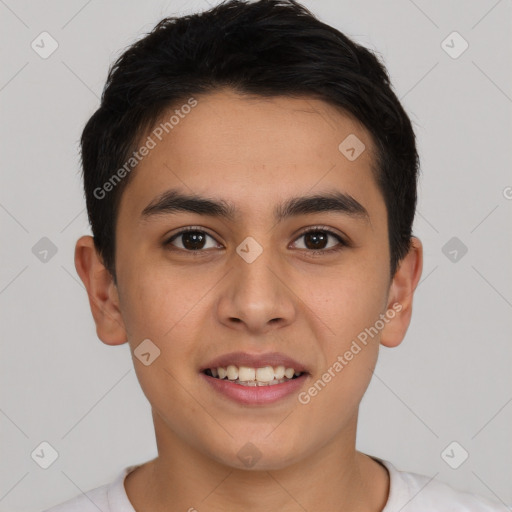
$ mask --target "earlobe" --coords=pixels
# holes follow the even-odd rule
[[[393,278],[390,288],[387,309],[395,312],[392,319],[384,328],[381,332],[381,336],[380,343],[387,347],[395,347],[399,345],[404,338],[410,323],[412,312],[413,295],[421,276],[423,263],[423,250],[421,241],[417,237],[412,237],[410,249],[407,254],[403,259]]]
[[[127,337],[123,319],[119,307],[119,300],[115,284],[111,275],[104,265],[96,250],[93,237],[89,236],[83,236],[76,242],[75,253],[75,267],[87,291],[91,310],[96,326],[97,336],[105,343],[111,345],[123,344],[127,341]]]

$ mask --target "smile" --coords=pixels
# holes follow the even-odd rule
[[[295,371],[292,367],[286,368],[282,365],[276,366],[266,366],[257,368],[245,366],[237,366],[232,364],[225,367],[209,368],[203,372],[208,376],[220,380],[229,381],[234,384],[251,387],[272,386],[284,383],[302,376],[303,372]]]

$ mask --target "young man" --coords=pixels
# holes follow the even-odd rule
[[[422,245],[411,232],[415,209],[418,159],[412,125],[392,90],[384,67],[373,54],[322,22],[293,0],[261,0],[252,3],[232,0],[200,14],[163,20],[150,34],[127,50],[111,69],[100,107],[85,127],[82,138],[82,157],[87,206],[94,237],[85,236],[77,240],[75,266],[87,289],[99,339],[112,346],[129,342],[138,379],[152,407],[158,451],[156,459],[124,469],[115,481],[50,510],[54,512],[272,511],[349,512],[487,511],[504,509],[476,495],[460,492],[425,476],[398,471],[391,463],[355,450],[358,409],[377,361],[380,344],[391,348],[401,343],[410,322],[413,296],[422,270]]]

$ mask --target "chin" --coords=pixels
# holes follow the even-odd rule
[[[217,450],[209,450],[212,458],[224,465],[234,469],[253,471],[266,471],[283,469],[297,462],[301,459],[301,454],[297,452],[297,443],[290,443],[291,438],[287,436],[287,442],[283,439],[270,439],[267,432],[250,437],[246,434],[242,436],[231,439],[222,447],[219,446]]]

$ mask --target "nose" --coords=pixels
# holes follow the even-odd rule
[[[271,254],[271,250],[265,249],[257,259],[249,263],[237,254],[233,254],[233,267],[227,276],[217,306],[217,312],[219,321],[230,328],[248,332],[255,335],[281,328],[294,322],[297,310],[297,298],[291,289],[287,273],[276,257]]]

